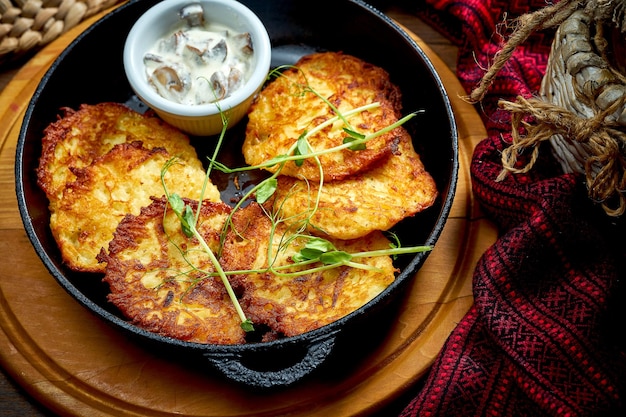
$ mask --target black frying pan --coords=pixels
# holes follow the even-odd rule
[[[37,185],[35,171],[41,150],[41,139],[44,128],[56,119],[61,107],[78,108],[80,104],[110,101],[126,103],[140,111],[145,110],[133,95],[124,75],[122,53],[125,37],[135,20],[157,0],[134,0],[110,13],[79,36],[57,59],[41,81],[27,109],[18,141],[16,156],[16,189],[19,208],[26,231],[38,255],[59,284],[81,304],[112,325],[156,349],[167,352],[171,349],[187,351],[190,355],[182,355],[196,362],[207,362],[230,379],[254,387],[283,387],[301,380],[341,350],[374,344],[384,335],[384,320],[393,320],[393,306],[400,301],[405,288],[429,254],[425,253],[398,258],[397,265],[402,270],[395,282],[373,300],[355,312],[322,328],[301,335],[268,342],[259,342],[242,345],[207,345],[180,341],[154,334],[130,324],[106,299],[108,288],[99,277],[86,276],[68,270],[63,263],[58,249],[49,229],[48,201]],[[448,98],[441,82],[428,58],[415,42],[386,16],[360,0],[318,0],[314,1],[282,0],[243,0],[264,22],[269,31],[273,47],[272,65],[293,64],[302,54],[326,50],[343,51],[385,68],[402,91],[405,112],[424,109],[425,113],[406,124],[414,139],[414,145],[437,184],[440,195],[436,205],[412,218],[406,219],[394,228],[404,245],[435,245],[447,218],[455,190],[458,165],[457,152],[457,132]],[[242,129],[235,126],[229,133],[231,145],[224,150],[230,165],[241,162],[239,148]],[[211,140],[192,138],[200,155],[209,151]],[[228,178],[216,178],[215,182],[223,189],[225,202],[232,191]]]

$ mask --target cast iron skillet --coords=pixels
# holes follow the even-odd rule
[[[396,262],[401,271],[394,283],[368,304],[342,319],[311,332],[270,342],[253,341],[244,345],[207,345],[180,341],[154,334],[130,324],[106,299],[108,289],[98,276],[87,276],[69,271],[64,265],[49,228],[48,200],[37,185],[35,171],[40,153],[42,130],[58,116],[60,107],[78,108],[80,104],[110,101],[126,103],[140,111],[145,110],[133,95],[124,75],[122,64],[122,51],[125,38],[133,22],[157,0],[135,0],[113,11],[82,34],[61,54],[41,81],[27,109],[19,137],[16,155],[16,190],[19,208],[26,231],[37,253],[49,271],[67,292],[96,315],[155,350],[166,352],[173,350],[197,363],[207,362],[231,380],[258,388],[284,387],[301,380],[343,348],[354,353],[354,347],[377,343],[384,335],[385,320],[393,320],[393,307],[401,302],[402,293],[428,255],[424,253],[401,258]],[[403,92],[403,102],[406,112],[424,108],[424,115],[416,117],[406,126],[413,135],[415,145],[427,168],[436,180],[440,196],[435,206],[393,228],[405,245],[435,245],[448,216],[455,189],[458,165],[457,152],[457,133],[450,104],[442,84],[431,63],[417,44],[386,16],[360,0],[318,0],[314,1],[280,0],[243,0],[258,15],[269,29],[273,47],[273,65],[292,64],[303,54],[326,50],[343,51],[385,68]],[[234,128],[229,134],[232,145],[223,151],[228,164],[239,164],[241,128]],[[227,202],[234,191],[229,186],[229,178],[215,178]],[[212,141],[205,138],[192,138],[201,156]]]

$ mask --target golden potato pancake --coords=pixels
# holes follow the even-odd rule
[[[191,165],[201,167],[201,162],[197,157],[195,149],[190,145],[188,137],[155,116],[142,115],[119,103],[107,102],[93,105],[83,104],[77,111],[64,107],[62,117],[45,129],[42,141],[42,152],[37,172],[39,185],[46,193],[50,199],[60,198],[65,184],[74,180],[73,170],[90,165],[94,159],[106,153],[117,144],[139,141],[147,148],[163,147],[172,155],[178,155]]]
[[[67,184],[59,201],[50,205],[51,214],[50,227],[67,265],[74,270],[89,272],[103,272],[105,265],[97,261],[96,257],[102,247],[106,247],[113,236],[113,232],[122,218],[127,214],[139,214],[141,208],[151,203],[150,197],[165,195],[161,179],[161,170],[172,157],[164,148],[145,149],[140,142],[116,144],[109,152],[97,158],[89,166],[73,169],[76,180]],[[181,160],[173,164],[166,175],[166,183],[171,193],[177,193],[184,197],[199,198],[205,178],[204,170]],[[215,186],[209,183],[204,198],[213,201],[219,201],[220,197],[219,192]]]
[[[353,260],[374,267],[378,270],[366,270],[345,266],[338,267],[324,271],[313,272],[298,276],[282,276],[269,272],[242,274],[233,276],[232,281],[244,289],[240,302],[253,323],[266,325],[278,335],[293,336],[324,326],[358,309],[384,290],[394,281],[396,271],[389,256],[381,256]],[[226,270],[265,270],[270,263],[275,267],[291,265],[291,257],[305,245],[303,239],[292,240],[292,245],[279,250],[279,246],[290,240],[292,234],[283,224],[279,224],[272,238],[272,255],[268,257],[272,224],[260,205],[253,203],[233,214],[233,230],[228,231],[220,261]],[[359,239],[349,241],[331,240],[337,249],[351,253],[389,248],[389,241],[378,231]],[[291,268],[281,272],[294,271],[298,268]],[[320,264],[312,264],[306,268],[312,268]]]
[[[98,257],[106,267],[105,281],[110,285],[111,290],[108,299],[136,325],[157,334],[191,342],[217,344],[239,344],[245,342],[245,333],[240,326],[240,320],[220,278],[208,274],[214,271],[213,264],[196,239],[189,239],[183,233],[177,216],[167,205],[165,198],[160,198],[141,210],[137,216],[126,215],[117,228],[107,251],[103,250]],[[213,252],[217,252],[222,228],[231,208],[223,203],[206,201],[202,204],[198,230]],[[184,200],[196,211],[197,201]]]
[[[312,209],[320,188],[319,182],[299,180],[291,177],[279,176],[272,209],[289,224],[303,223],[309,217],[309,230],[325,233],[333,238],[346,239],[355,239],[366,235],[375,230],[388,230],[403,219],[422,211],[433,204],[437,195],[436,185],[432,177],[425,169],[419,155],[415,152],[410,135],[402,128],[402,135],[393,148],[393,152],[384,160],[371,169],[351,176],[343,180],[323,183],[318,207],[311,217]]]
[[[258,165],[280,155],[292,154],[294,144],[300,136],[334,117],[335,113],[317,94],[332,103],[342,114],[359,107],[376,102],[380,102],[380,107],[358,113],[347,118],[353,129],[364,135],[373,133],[394,123],[399,119],[401,108],[401,95],[399,89],[390,81],[388,73],[383,69],[344,53],[326,52],[306,56],[297,62],[296,67],[285,71],[268,85],[256,98],[249,112],[249,121],[242,150],[246,162],[250,165]],[[319,157],[326,178],[337,180],[364,170],[391,152],[390,144],[399,134],[396,129],[366,142],[366,149],[357,151],[347,150],[332,152]],[[344,122],[335,122],[309,137],[308,142],[315,152],[341,145],[348,135],[343,131]],[[307,158],[300,167],[293,162],[286,163],[280,174],[314,180],[321,178],[318,166],[312,158]],[[273,173],[278,169],[276,165],[267,169]]]

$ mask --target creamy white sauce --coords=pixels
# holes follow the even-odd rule
[[[147,79],[161,96],[175,102],[190,105],[195,105],[213,102],[226,98],[243,85],[252,72],[251,64],[253,52],[249,33],[238,33],[227,27],[205,21],[193,23],[190,19],[183,19],[180,26],[158,41],[144,57]]]

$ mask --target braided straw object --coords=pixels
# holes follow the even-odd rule
[[[556,27],[556,32],[539,96],[530,98],[518,97],[516,102],[500,101],[500,106],[512,113],[512,145],[502,153],[503,169],[500,180],[508,173],[525,172],[530,170],[537,158],[541,141],[548,141],[564,172],[584,174],[590,198],[602,205],[606,213],[612,216],[621,216],[626,210],[626,62],[623,49],[626,41],[626,0],[561,0],[560,2],[520,18],[520,29],[513,35],[494,65],[484,76],[481,85],[468,97],[474,101],[480,100],[499,69],[503,66],[515,47],[523,42],[533,30]],[[517,166],[517,156],[527,149],[532,151],[530,162],[522,167]]]
[[[0,0],[0,64],[17,59],[47,44],[88,17],[114,5],[123,0]]]
[[[623,33],[614,26],[596,25],[584,10],[577,10],[557,30],[539,96],[546,102],[554,104],[567,110],[569,114],[563,117],[573,116],[569,131],[561,132],[557,130],[550,137],[553,153],[565,172],[586,174],[590,195],[594,200],[605,203],[605,209],[612,214],[618,215],[624,212],[624,200],[626,164],[626,78],[618,60],[623,59],[623,52],[616,52],[626,40]],[[622,201],[613,210],[607,203],[613,196]]]

